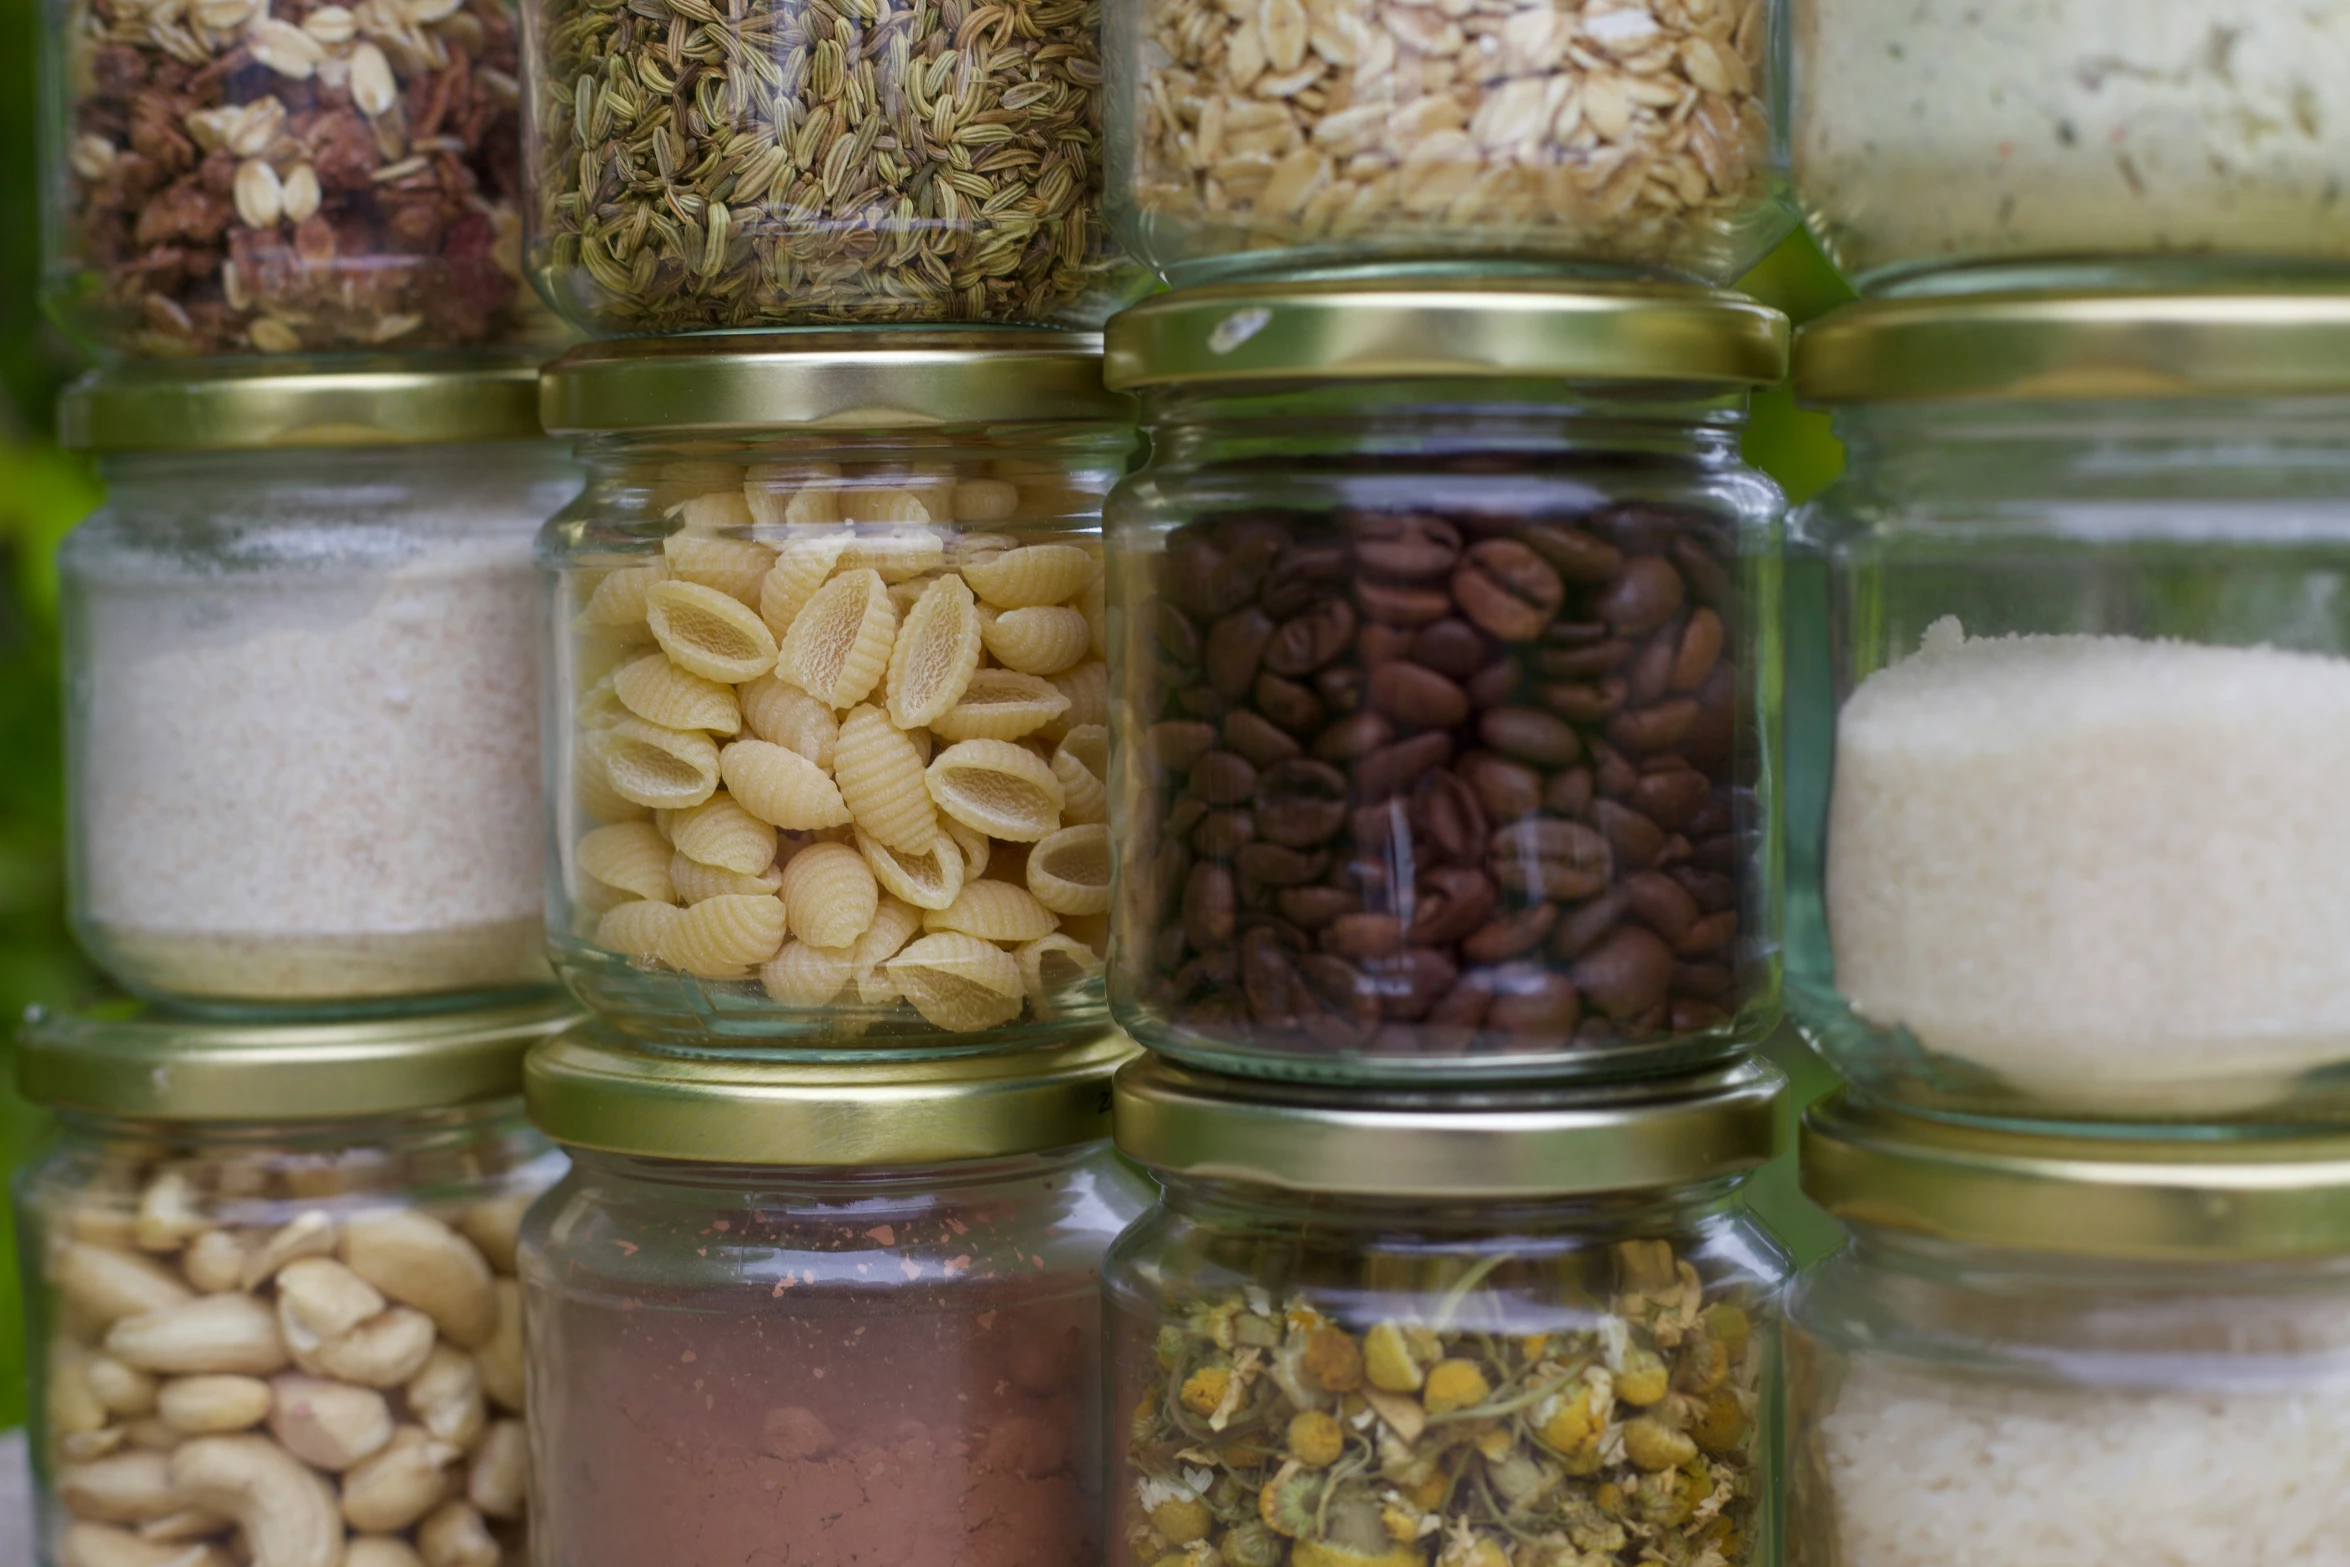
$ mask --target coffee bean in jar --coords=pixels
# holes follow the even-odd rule
[[[1675,1069],[1758,1041],[1776,1014],[1774,833],[1768,830],[1767,741],[1777,708],[1775,639],[1761,634],[1774,599],[1778,493],[1737,461],[1738,374],[1768,379],[1778,319],[1750,304],[1674,290],[1443,289],[1401,295],[1307,285],[1144,306],[1112,327],[1112,381],[1142,388],[1159,458],[1112,498],[1111,571],[1123,604],[1118,930],[1110,993],[1121,1023],[1148,1045],[1217,1069],[1353,1077],[1553,1077]],[[1354,377],[1345,350],[1366,320],[1389,334],[1417,332],[1444,362],[1442,379]],[[1193,343],[1255,310],[1268,318],[1230,357],[1260,361],[1155,382],[1152,363],[1188,364]],[[1695,326],[1689,343],[1645,348],[1671,389],[1643,388],[1625,346],[1665,319]]]

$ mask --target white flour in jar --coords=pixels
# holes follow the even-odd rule
[[[1825,885],[1837,987],[1870,1022],[1906,1026],[1927,1048],[1990,1068],[2027,1091],[2093,1105],[2191,1110],[2262,1103],[2286,1091],[2295,1073],[2350,1059],[2350,816],[2341,794],[2350,772],[2350,660],[2291,652],[2082,635],[1967,640],[1953,618],[1931,626],[1917,655],[1864,680],[1839,713]]]
[[[207,997],[338,999],[497,987],[543,980],[536,590],[529,529],[503,513],[379,527],[266,525],[248,534],[242,559],[112,543],[101,565],[79,574],[73,788],[78,813],[77,915],[106,965],[143,988]]]
[[[1826,244],[1848,271],[1864,275],[1891,265],[2080,254],[2207,253],[2289,259],[2350,258],[2350,0],[2295,0],[2291,4],[2213,5],[2204,0],[1796,0],[1793,148],[1798,188]]]

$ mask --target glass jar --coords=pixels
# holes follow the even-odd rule
[[[1162,1202],[1117,1242],[1104,1269],[1111,1342],[1112,1537],[1133,1564],[1214,1561],[1253,1567],[1491,1567],[1606,1567],[1643,1561],[1772,1565],[1779,1561],[1777,1292],[1788,1262],[1775,1240],[1737,1205],[1739,1183],[1774,1152],[1782,1078],[1757,1064],[1655,1087],[1588,1093],[1365,1098],[1197,1074],[1153,1059],[1120,1072],[1115,1103],[1119,1147],[1162,1181]]]
[[[1112,1237],[1147,1206],[1147,1187],[1115,1160],[1107,1142],[1109,1072],[1133,1050],[1114,1034],[1045,1051],[840,1067],[804,1062],[688,1061],[619,1049],[584,1029],[533,1056],[529,1091],[534,1120],[574,1153],[573,1172],[531,1212],[522,1238],[533,1423],[534,1560],[549,1567],[727,1567],[787,1547],[803,1567],[891,1562],[1096,1567],[1102,1464],[1098,1264]]]
[[[1110,380],[1143,389],[1153,459],[1113,495],[1109,516],[1119,631],[1118,944],[1110,991],[1121,1025],[1148,1046],[1218,1070],[1350,1079],[1570,1076],[1680,1070],[1759,1043],[1776,1018],[1777,841],[1770,801],[1778,712],[1778,490],[1737,455],[1745,389],[1778,373],[1785,323],[1752,302],[1680,289],[1592,292],[1497,284],[1408,290],[1308,284],[1170,295],[1112,324]]]
[[[1803,1186],[1852,1228],[1850,1245],[1804,1271],[1788,1291],[1789,1559],[1806,1567],[2075,1567],[2084,1563],[2181,1563],[2207,1556],[2254,1567],[2332,1560],[2350,1533],[2350,1492],[2340,1482],[2350,1431],[2350,1229],[2344,1225],[2348,1147],[2336,1131],[2249,1142],[2025,1136],[1948,1126],[1839,1101],[1812,1111],[1803,1140]]]
[[[1122,242],[1178,287],[1235,278],[1359,271],[1388,277],[1514,266],[1532,273],[1670,277],[1726,285],[1754,266],[1795,224],[1786,178],[1779,0],[1602,0],[1589,6],[1546,0],[1483,7],[1379,7],[1360,0],[1294,0],[1237,8],[1183,0],[1115,0],[1107,7],[1109,220]]]
[[[97,452],[110,498],[61,548],[72,922],[90,957],[133,992],[174,1003],[241,1015],[449,1003],[544,985],[536,597],[530,542],[539,521],[577,489],[576,468],[537,432],[532,376],[519,368],[428,373],[380,365],[353,370],[190,377],[171,371],[111,373],[69,391],[63,412],[66,444]]]
[[[2217,13],[2199,0],[1932,0],[1893,6],[1874,0],[1793,0],[1791,133],[1794,183],[1815,235],[1864,292],[1940,292],[2029,288],[2196,287],[2236,280],[2325,282],[2350,272],[2350,214],[2338,191],[2350,125],[2326,111],[2340,66],[2350,62],[2350,9],[2336,0]]]
[[[526,161],[532,180],[530,268],[543,296],[574,323],[602,334],[651,334],[806,325],[985,323],[1093,327],[1150,283],[1116,248],[1101,220],[1100,0],[1057,0],[1012,14],[954,0],[890,9],[824,8],[757,0],[691,18],[698,35],[679,33],[687,15],[580,0],[531,0],[524,8],[533,65]]]
[[[1098,345],[1064,333],[905,333],[880,350],[868,333],[801,333],[753,343],[644,340],[577,351],[548,370],[549,425],[581,436],[592,483],[541,535],[554,595],[549,777],[557,853],[547,913],[557,967],[582,999],[629,1034],[691,1050],[786,1047],[847,1060],[917,1050],[948,1053],[1097,1035],[1107,1024],[1099,971],[1108,909],[1107,717],[1098,508],[1133,443],[1129,403],[1101,389]]]
[[[230,0],[162,15],[124,0],[49,0],[45,27],[43,177],[47,189],[45,291],[52,316],[85,347],[105,357],[152,358],[527,346],[547,341],[556,327],[522,281],[520,46],[516,16],[507,0],[438,0],[423,6]]]
[[[2341,439],[2350,312],[2324,299],[2058,296],[2027,300],[1879,302],[1830,318],[1803,339],[1796,384],[1812,400],[1836,405],[1850,466],[1797,524],[1793,558],[1830,602],[1833,692],[1803,694],[1836,716],[1794,766],[1831,780],[1825,810],[1793,824],[1823,881],[1796,899],[1790,975],[1801,1023],[1832,1064],[1864,1090],[1942,1112],[2047,1118],[2241,1120],[2296,1118],[2340,1106],[2350,1029],[2335,933],[2350,928],[2350,841],[2328,805],[2350,760],[2329,750],[2333,712],[2350,721],[2350,454]]]
[[[529,1006],[395,1023],[232,1028],[183,1022],[120,1005],[83,1015],[34,1016],[19,1044],[24,1091],[59,1112],[60,1138],[18,1181],[18,1213],[34,1361],[32,1439],[41,1561],[63,1567],[172,1560],[211,1567],[245,1556],[262,1564],[522,1561],[527,1457],[520,1289],[513,1276],[522,1211],[557,1177],[563,1160],[525,1122],[518,1094],[522,1051],[577,1016],[564,1004],[544,1000]]]

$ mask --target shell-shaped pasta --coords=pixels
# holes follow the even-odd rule
[[[843,718],[835,754],[834,779],[858,829],[888,847],[914,856],[928,853],[938,836],[937,814],[926,785],[923,760],[910,739],[878,708],[860,705]]]
[[[944,539],[934,530],[926,527],[903,527],[857,534],[841,559],[841,570],[874,569],[885,581],[892,583],[906,581],[940,569],[945,563]]]
[[[982,600],[1003,610],[1059,604],[1079,593],[1096,568],[1096,556],[1088,550],[1068,543],[1019,546],[989,558],[964,562],[960,570]]]
[[[858,851],[843,844],[819,843],[794,856],[783,868],[782,893],[792,927],[802,939],[824,947],[845,947],[853,943],[875,918],[880,892],[875,874]]]
[[[776,551],[752,540],[687,531],[670,535],[663,543],[671,580],[707,585],[756,610],[760,606],[763,584],[777,558]],[[750,519],[745,509],[739,525],[748,527]]]
[[[951,500],[952,521],[967,525],[1001,522],[1013,517],[1019,508],[1019,492],[1016,485],[1001,479],[967,479],[954,484]]]
[[[887,672],[896,630],[896,615],[880,575],[869,568],[838,575],[816,592],[793,621],[776,664],[776,673],[837,709],[853,707],[867,697]]]
[[[1057,928],[1056,916],[1028,891],[1005,881],[967,881],[957,899],[946,909],[926,912],[924,929],[959,931],[998,943],[1024,942],[1037,939]]]
[[[1107,635],[1106,604],[1106,572],[1097,572],[1076,599],[1076,606],[1088,623],[1091,655],[1096,660],[1106,659]]]
[[[809,831],[845,825],[852,819],[837,784],[811,761],[786,747],[761,740],[740,740],[727,745],[720,754],[721,773],[727,789],[744,810],[761,822],[792,831]]]
[[[619,794],[613,785],[609,770],[605,735],[600,731],[582,730],[573,759],[573,799],[580,812],[592,821],[606,823],[641,820],[649,816],[648,808]]]
[[[802,940],[792,940],[759,970],[762,987],[771,999],[786,1006],[818,1008],[832,1004],[846,988],[853,972],[852,949],[819,947]]]
[[[883,896],[873,921],[852,947],[852,977],[862,1002],[870,1006],[883,1006],[899,1000],[897,986],[881,966],[904,946],[920,929],[920,911],[895,896]]]
[[[1089,758],[1098,758],[1101,767],[1106,769],[1106,731],[1096,725],[1071,730],[1051,759],[1052,770],[1064,788],[1063,822],[1072,826],[1107,822],[1108,818],[1108,792],[1104,778]],[[1105,743],[1099,746],[1090,743],[1098,737]]]
[[[973,1032],[1009,1022],[1020,1014],[1026,998],[1018,963],[1000,946],[961,932],[935,932],[912,942],[884,966],[900,991],[926,1021],[948,1032]]]
[[[738,696],[746,724],[757,738],[791,749],[821,769],[831,769],[840,722],[830,706],[790,683],[765,675],[738,688]]]
[[[864,524],[926,524],[935,520],[928,504],[912,489],[868,484],[843,490],[839,504],[843,521]]]
[[[581,619],[592,625],[615,628],[626,628],[646,622],[651,590],[666,578],[666,563],[623,568],[610,571],[598,581],[581,610]]]
[[[1020,545],[1019,537],[1009,534],[964,530],[951,537],[948,544],[949,563],[958,570],[973,562],[991,560]]]
[[[666,509],[665,515],[677,522],[682,534],[707,536],[749,527],[755,521],[743,491],[737,487],[712,490],[680,501]],[[713,470],[712,477],[733,478],[731,470]]]
[[[669,870],[672,848],[648,822],[623,822],[597,828],[581,837],[574,851],[579,871],[598,882],[642,899],[665,903],[676,901],[677,894]]]
[[[891,849],[863,832],[857,833],[857,848],[880,883],[892,896],[912,906],[927,909],[946,908],[958,896],[969,872],[954,839],[942,831],[927,852],[917,855]]]
[[[1057,741],[1072,729],[1083,726],[1107,726],[1109,718],[1109,692],[1106,664],[1096,659],[1084,662],[1069,670],[1049,678],[1049,683],[1069,701],[1069,707],[1058,719],[1036,731],[1043,738]]]
[[[838,523],[837,493],[841,472],[836,463],[756,464],[746,472],[743,494],[757,527],[770,528],[793,525]]]
[[[653,468],[647,492],[648,504],[666,516],[674,516],[682,505],[699,497],[735,487],[742,472],[740,464],[713,459],[693,458],[661,463]]]
[[[890,717],[902,730],[926,727],[957,704],[977,670],[984,636],[972,592],[958,576],[937,577],[914,604],[896,635],[888,667],[887,708]]]
[[[981,739],[958,742],[939,755],[924,773],[930,797],[944,813],[996,838],[1030,843],[1058,829],[1065,791],[1049,764],[1032,752],[1013,742]]]
[[[621,904],[602,915],[595,928],[593,943],[601,948],[639,958],[651,959],[659,956],[663,938],[684,911],[666,902],[632,901]]]
[[[994,844],[988,835],[950,817],[941,817],[941,828],[961,852],[965,881],[975,880],[985,874],[990,862]]]
[[[583,730],[596,730],[608,728],[629,713],[617,694],[615,677],[608,674],[587,685],[574,703],[574,725]],[[653,654],[658,658],[666,662],[665,655]]]
[[[680,901],[691,905],[717,896],[773,894],[780,890],[781,870],[772,864],[756,874],[746,875],[694,860],[682,853],[675,853],[669,864],[669,874]]]
[[[1075,609],[1059,606],[1041,606],[1005,610],[984,628],[985,647],[1001,665],[1016,671],[1043,676],[1055,675],[1082,662],[1090,650],[1091,634],[1083,615]]]
[[[1101,972],[1102,960],[1084,944],[1062,932],[1056,932],[1017,948],[1014,954],[1028,995],[1042,1017],[1058,1016],[1061,993]]]
[[[701,805],[678,813],[670,820],[670,840],[678,851],[699,862],[745,875],[755,875],[774,862],[777,847],[775,826],[755,816],[724,790]]]
[[[758,614],[740,601],[704,584],[668,581],[655,584],[648,596],[647,618],[656,640],[677,666],[716,681],[739,683],[773,670],[776,658],[776,641]]]
[[[1011,740],[1043,728],[1068,710],[1069,700],[1041,677],[1006,670],[984,669],[975,672],[957,704],[927,726],[942,739],[958,742],[979,739]]]
[[[833,573],[851,541],[845,533],[825,532],[790,536],[782,541],[774,563],[762,581],[757,603],[763,621],[781,642],[800,611]]]
[[[1106,823],[1066,827],[1038,843],[1028,857],[1025,880],[1029,891],[1043,908],[1062,915],[1091,915],[1106,912],[1110,902],[1112,856],[1109,830]]]
[[[742,716],[734,687],[679,668],[662,652],[642,656],[615,672],[611,682],[614,696],[627,711],[651,723],[675,730],[703,730],[730,736],[740,731]]]
[[[715,792],[719,781],[718,746],[703,732],[672,730],[631,716],[604,730],[582,736],[582,745],[600,752],[612,791],[627,801],[659,809],[678,809],[702,804]]]
[[[751,967],[765,962],[779,951],[788,929],[784,902],[771,895],[725,895],[690,904],[663,931],[656,956],[670,966],[703,978],[737,978]]]

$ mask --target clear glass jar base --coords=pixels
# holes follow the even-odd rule
[[[132,993],[193,1014],[225,1017],[355,1016],[392,1011],[459,1008],[542,994],[554,983],[543,954],[543,923],[536,917],[434,931],[327,935],[245,934],[138,930],[91,920],[77,922],[77,935],[95,962]]]

